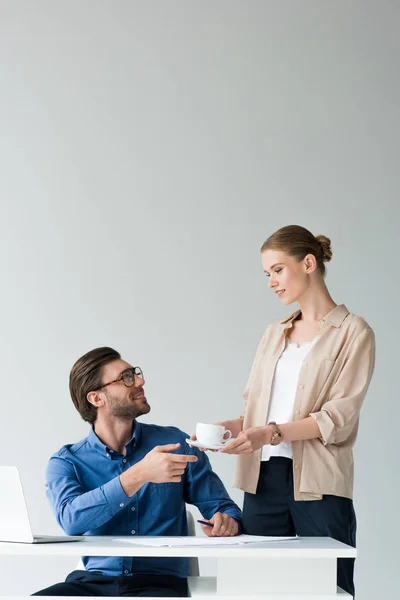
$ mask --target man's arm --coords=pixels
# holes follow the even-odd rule
[[[79,535],[102,526],[124,508],[134,494],[146,483],[150,482],[159,483],[180,481],[188,463],[197,461],[197,457],[171,453],[179,449],[180,443],[155,447],[139,462],[120,475],[115,477],[103,485],[89,491],[85,491],[79,482],[73,464],[63,457],[51,457],[46,474],[46,492],[58,522],[65,532],[70,535]]]
[[[98,528],[107,522],[125,507],[129,500],[122,487],[118,476],[101,486],[86,492],[79,482],[73,464],[63,457],[52,457],[49,462],[46,473],[46,493],[58,523],[68,535],[81,535],[87,531]]]

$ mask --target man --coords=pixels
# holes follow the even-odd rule
[[[68,535],[106,535],[117,536],[132,535],[167,536],[188,534],[185,503],[194,503],[213,526],[202,526],[207,536],[235,536],[241,527],[241,512],[228,495],[220,479],[212,470],[207,455],[187,446],[185,433],[176,428],[138,423],[136,418],[151,411],[144,392],[144,379],[142,370],[122,360],[120,354],[111,348],[103,347],[88,352],[75,363],[70,374],[70,392],[74,404],[84,420],[92,424],[90,434],[78,443],[64,446],[50,459],[46,474],[47,495],[60,525]],[[72,572],[65,581],[33,595],[120,596],[187,596],[188,558],[112,557],[82,557],[85,570]]]

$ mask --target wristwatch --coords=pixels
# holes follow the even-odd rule
[[[273,446],[279,445],[283,439],[283,436],[281,431],[278,425],[273,421],[267,424],[273,427],[273,432],[270,443]]]

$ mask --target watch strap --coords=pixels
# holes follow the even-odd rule
[[[270,443],[271,445],[275,446],[281,443],[283,439],[282,431],[276,423],[276,422],[272,421],[268,423],[273,429],[273,431]]]

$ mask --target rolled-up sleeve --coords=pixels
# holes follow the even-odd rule
[[[321,439],[324,445],[344,443],[353,432],[358,423],[360,409],[369,386],[374,369],[375,361],[375,337],[372,329],[368,327],[359,333],[350,349],[339,374],[329,393],[328,399],[319,412],[309,414],[318,424],[321,434]]]

